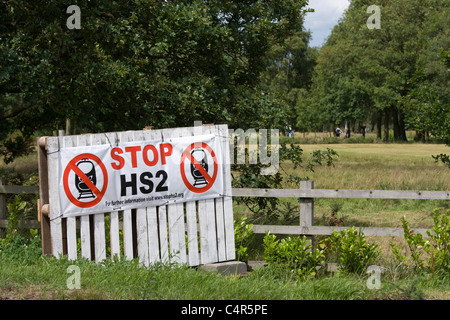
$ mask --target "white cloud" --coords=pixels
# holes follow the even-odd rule
[[[311,31],[312,35],[312,39],[310,43],[311,46],[320,46],[324,43],[325,39],[329,36],[334,25],[336,25],[339,19],[347,8],[350,2],[349,0],[309,0],[308,8],[313,8],[315,12],[307,14],[305,20],[305,28]]]

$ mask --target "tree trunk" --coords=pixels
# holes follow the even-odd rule
[[[377,115],[377,121],[376,125],[377,127],[377,139],[380,139],[381,141],[382,135],[382,110],[378,110]]]
[[[425,142],[425,136],[424,131],[418,130],[420,131],[416,131],[416,134],[414,138],[414,141],[418,141]]]
[[[400,109],[399,112],[399,121],[400,139],[403,141],[407,142],[406,131],[405,129],[404,116]]]
[[[400,132],[398,118],[398,111],[396,107],[394,106],[391,107],[392,114],[394,137],[394,141],[399,141],[400,139]]]
[[[384,111],[385,115],[384,116],[384,133],[383,142],[388,142],[389,138],[389,108],[386,108]]]
[[[68,135],[72,134],[71,121],[71,119],[67,117],[66,120],[66,130],[65,128],[66,135]]]
[[[394,106],[392,106],[392,113],[394,132],[394,140],[397,141],[407,141],[405,127],[403,116],[402,112]]]

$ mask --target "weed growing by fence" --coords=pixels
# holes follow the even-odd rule
[[[252,228],[254,224],[247,224],[247,218],[240,217],[240,219],[234,222],[234,231],[236,251],[236,259],[239,261],[248,261],[248,241],[253,233]]]
[[[31,265],[35,263],[41,257],[42,253],[41,244],[41,240],[40,236],[36,235],[35,229],[31,229],[34,231],[30,231],[30,236],[26,236],[18,234],[12,234],[3,239],[0,239],[0,260],[9,260],[18,262],[24,265]]]
[[[363,232],[358,232],[355,227],[350,228],[339,232],[333,232],[330,237],[331,248],[331,252],[335,252],[339,258],[339,262],[342,269],[346,272],[359,274],[363,274],[366,270],[368,266],[373,264],[376,258],[379,256],[380,252],[377,245],[368,243]]]
[[[6,239],[10,239],[17,231],[19,222],[19,218],[20,218],[27,205],[27,202],[23,201],[19,195],[15,195],[14,201],[13,202],[8,204],[9,216],[8,230],[7,232]]]
[[[417,272],[427,274],[427,273],[445,275],[450,275],[450,210],[446,210],[443,214],[437,209],[434,210],[433,219],[434,225],[427,233],[431,240],[425,240],[420,233],[414,233],[405,217],[402,218],[402,222],[404,237],[409,247],[412,262],[408,263],[407,256],[393,243],[391,243],[392,251],[400,267],[404,269],[412,269]]]
[[[263,241],[264,246],[265,260],[270,267],[282,270],[286,270],[289,274],[293,275],[295,279],[302,279],[316,275],[316,270],[319,265],[325,261],[325,257],[324,250],[319,248],[313,249],[311,243],[305,236],[301,237],[289,237],[279,240],[278,240],[276,236],[267,231]]]
[[[303,279],[309,276],[315,276],[319,265],[325,262],[326,258],[332,256],[336,256],[343,272],[361,275],[365,273],[369,265],[372,265],[381,252],[376,244],[369,244],[366,240],[364,233],[357,231],[354,227],[338,232],[333,232],[331,236],[323,239],[317,243],[316,248],[314,248],[306,237],[289,237],[279,240],[268,231],[263,239],[265,259],[269,267],[274,268],[280,271],[283,270],[294,275],[295,279]]]

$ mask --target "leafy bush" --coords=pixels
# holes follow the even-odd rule
[[[21,196],[16,195],[13,202],[8,204],[8,209],[9,213],[8,220],[8,228],[6,236],[4,239],[0,239],[0,260],[7,259],[19,261],[25,264],[31,264],[42,255],[41,247],[41,239],[37,229],[31,229],[29,233],[22,232],[18,232],[19,218],[24,215],[24,213],[27,206],[27,202],[22,200]]]
[[[14,202],[8,204],[9,217],[8,220],[8,229],[6,239],[8,239],[12,237],[17,231],[19,221],[19,217],[24,211],[27,205],[26,201],[22,201],[21,197],[19,195],[15,195]]]
[[[442,154],[442,153],[438,155],[431,155],[437,164],[440,160],[446,167],[450,168],[450,156],[446,154]]]
[[[246,224],[248,218],[241,218],[234,222],[235,227],[234,228],[235,241],[236,255],[236,259],[240,261],[244,261],[248,260],[248,254],[247,249],[248,251],[247,243],[249,238],[253,233],[252,224]]]
[[[334,231],[331,235],[329,240],[331,245],[330,251],[337,254],[341,267],[345,272],[361,274],[365,272],[368,266],[374,263],[375,259],[379,256],[380,252],[378,245],[367,243],[365,236],[363,232],[358,232],[355,227],[354,227],[338,232]]]
[[[267,231],[263,241],[264,246],[265,260],[268,263],[269,267],[276,267],[283,266],[292,275],[297,279],[316,275],[316,269],[320,264],[324,262],[325,255],[323,250],[317,248],[313,249],[309,241],[305,236],[301,237],[288,237],[281,240],[281,241],[276,238],[276,236]]]
[[[391,243],[392,251],[401,267],[408,268],[412,268],[420,273],[443,274],[450,274],[450,210],[446,210],[442,215],[437,208],[434,210],[433,219],[434,226],[426,232],[431,240],[425,240],[421,233],[416,233],[410,229],[409,224],[405,217],[402,218],[402,222],[404,237],[407,243],[411,256],[412,264],[408,264],[408,259],[395,244]],[[425,253],[426,257],[421,256]]]

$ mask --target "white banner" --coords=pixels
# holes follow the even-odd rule
[[[224,195],[223,165],[228,162],[223,159],[224,152],[220,149],[219,137],[212,135],[193,136],[154,141],[137,141],[124,143],[114,146],[109,144],[103,145],[81,147],[61,148],[59,155],[59,195],[62,217],[76,216],[142,207],[157,206],[177,202],[183,202],[192,200],[214,198]]]

